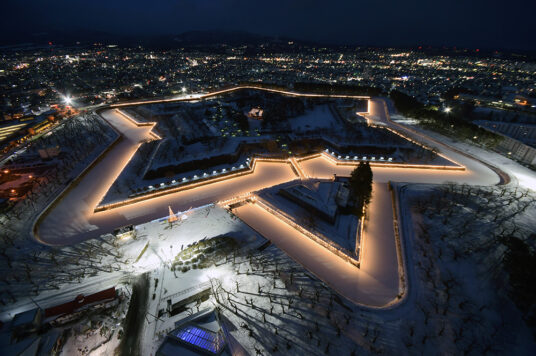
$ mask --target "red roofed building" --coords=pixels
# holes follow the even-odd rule
[[[71,314],[85,308],[92,306],[92,305],[106,302],[111,301],[117,298],[117,293],[114,287],[108,289],[86,296],[82,295],[78,295],[73,301],[69,302],[49,308],[45,309],[45,318],[64,315]]]

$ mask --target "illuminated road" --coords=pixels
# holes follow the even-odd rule
[[[357,303],[375,306],[383,306],[393,301],[399,292],[398,265],[394,235],[391,199],[385,183],[390,181],[425,183],[442,183],[446,181],[473,184],[497,184],[500,178],[485,165],[442,145],[439,152],[465,166],[466,170],[456,171],[429,169],[373,167],[375,185],[372,202],[369,208],[369,220],[365,225],[365,236],[360,270],[343,261],[255,205],[249,204],[239,208],[238,215],[250,225],[264,234],[283,250],[342,294]],[[101,115],[122,134],[123,138],[73,187],[47,212],[36,226],[36,237],[40,242],[53,245],[72,244],[107,233],[118,227],[130,224],[139,224],[167,215],[169,205],[175,211],[183,211],[190,208],[227,199],[299,178],[288,162],[258,162],[253,173],[225,180],[95,213],[94,209],[144,140],[153,139],[152,126],[139,126],[114,110],[106,110]],[[323,156],[303,161],[291,160],[301,177],[326,178],[335,175],[348,175],[354,166],[339,166]],[[369,100],[369,119],[374,122],[392,126],[381,100]],[[238,89],[232,88],[221,92],[195,96],[196,100]],[[425,137],[418,137],[430,145],[435,143]],[[289,95],[300,95],[296,93],[268,90]],[[136,105],[148,102],[137,102]]]

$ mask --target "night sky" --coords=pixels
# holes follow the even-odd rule
[[[91,30],[131,36],[173,34],[196,30],[237,30],[272,36],[282,36],[325,43],[388,46],[404,46],[425,45],[496,49],[536,49],[535,29],[536,1],[460,0],[441,1],[409,0],[388,1],[294,0],[87,0],[80,1],[53,0],[3,0],[0,17],[3,43],[9,37],[22,38],[24,34],[34,32]]]

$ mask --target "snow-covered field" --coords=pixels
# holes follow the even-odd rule
[[[318,129],[332,129],[339,128],[340,124],[335,118],[331,112],[329,106],[325,104],[315,106],[312,110],[307,110],[305,114],[294,118],[290,119],[290,124],[292,128],[293,132],[308,131]]]
[[[150,290],[155,290],[157,295],[154,301],[149,301],[149,321],[145,325],[141,346],[144,354],[155,353],[165,334],[173,329],[174,322],[200,309],[215,306],[221,308],[226,326],[231,333],[230,348],[234,352],[273,354],[380,354],[435,354],[439,350],[455,354],[466,352],[479,354],[490,353],[532,354],[535,349],[535,344],[515,307],[497,287],[493,278],[489,277],[479,259],[486,251],[455,257],[453,251],[463,251],[463,241],[450,236],[468,217],[473,224],[473,214],[465,208],[453,207],[453,214],[445,225],[443,214],[438,214],[434,206],[440,206],[432,193],[442,189],[429,185],[408,185],[402,190],[400,211],[404,212],[404,231],[416,231],[406,235],[405,246],[411,284],[408,295],[402,304],[380,311],[354,305],[317,279],[288,256],[289,251],[272,246],[263,251],[246,252],[203,270],[191,270],[185,273],[171,271],[168,267],[157,268],[152,272]],[[172,316],[166,314],[158,319],[150,317],[164,307],[168,296],[189,286],[202,284],[208,281],[214,293],[205,302],[191,302],[183,313]],[[530,205],[517,222],[529,229],[535,210]],[[168,230],[161,222],[159,234],[179,232],[190,223],[190,217],[182,225]],[[475,231],[471,237],[463,238],[464,241],[474,241],[475,237],[486,238],[488,232],[481,229],[470,229]],[[458,200],[447,195],[442,201],[446,208]],[[483,210],[482,217],[487,213],[493,214],[494,210],[489,207]],[[421,226],[428,226],[432,229],[421,230]],[[519,206],[524,202],[531,202],[523,197]]]
[[[436,186],[424,185],[399,185],[403,230],[405,241],[408,274],[410,279],[410,288],[407,304],[413,304],[414,311],[407,328],[400,334],[409,353],[436,353],[438,349],[447,354],[469,353],[484,354],[534,354],[536,347],[531,331],[523,320],[523,314],[515,305],[510,297],[511,288],[508,284],[508,277],[501,257],[505,250],[502,238],[513,233],[526,240],[536,228],[536,208],[534,193],[507,187],[475,187],[459,185]]]

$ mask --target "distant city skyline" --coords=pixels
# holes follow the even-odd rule
[[[0,44],[11,44],[30,39],[34,33],[92,31],[127,36],[146,36],[176,34],[191,31],[217,30],[242,31],[269,36],[281,36],[322,43],[337,44],[384,46],[411,46],[422,45],[493,49],[511,49],[536,50],[536,45],[532,33],[533,16],[536,4],[528,1],[456,1],[437,3],[420,0],[412,2],[389,1],[385,2],[335,1],[328,2],[299,0],[291,1],[275,0],[268,2],[256,2],[241,0],[155,1],[149,2],[137,0],[93,1],[73,1],[59,0],[51,2],[29,1],[8,1],[3,4]]]

